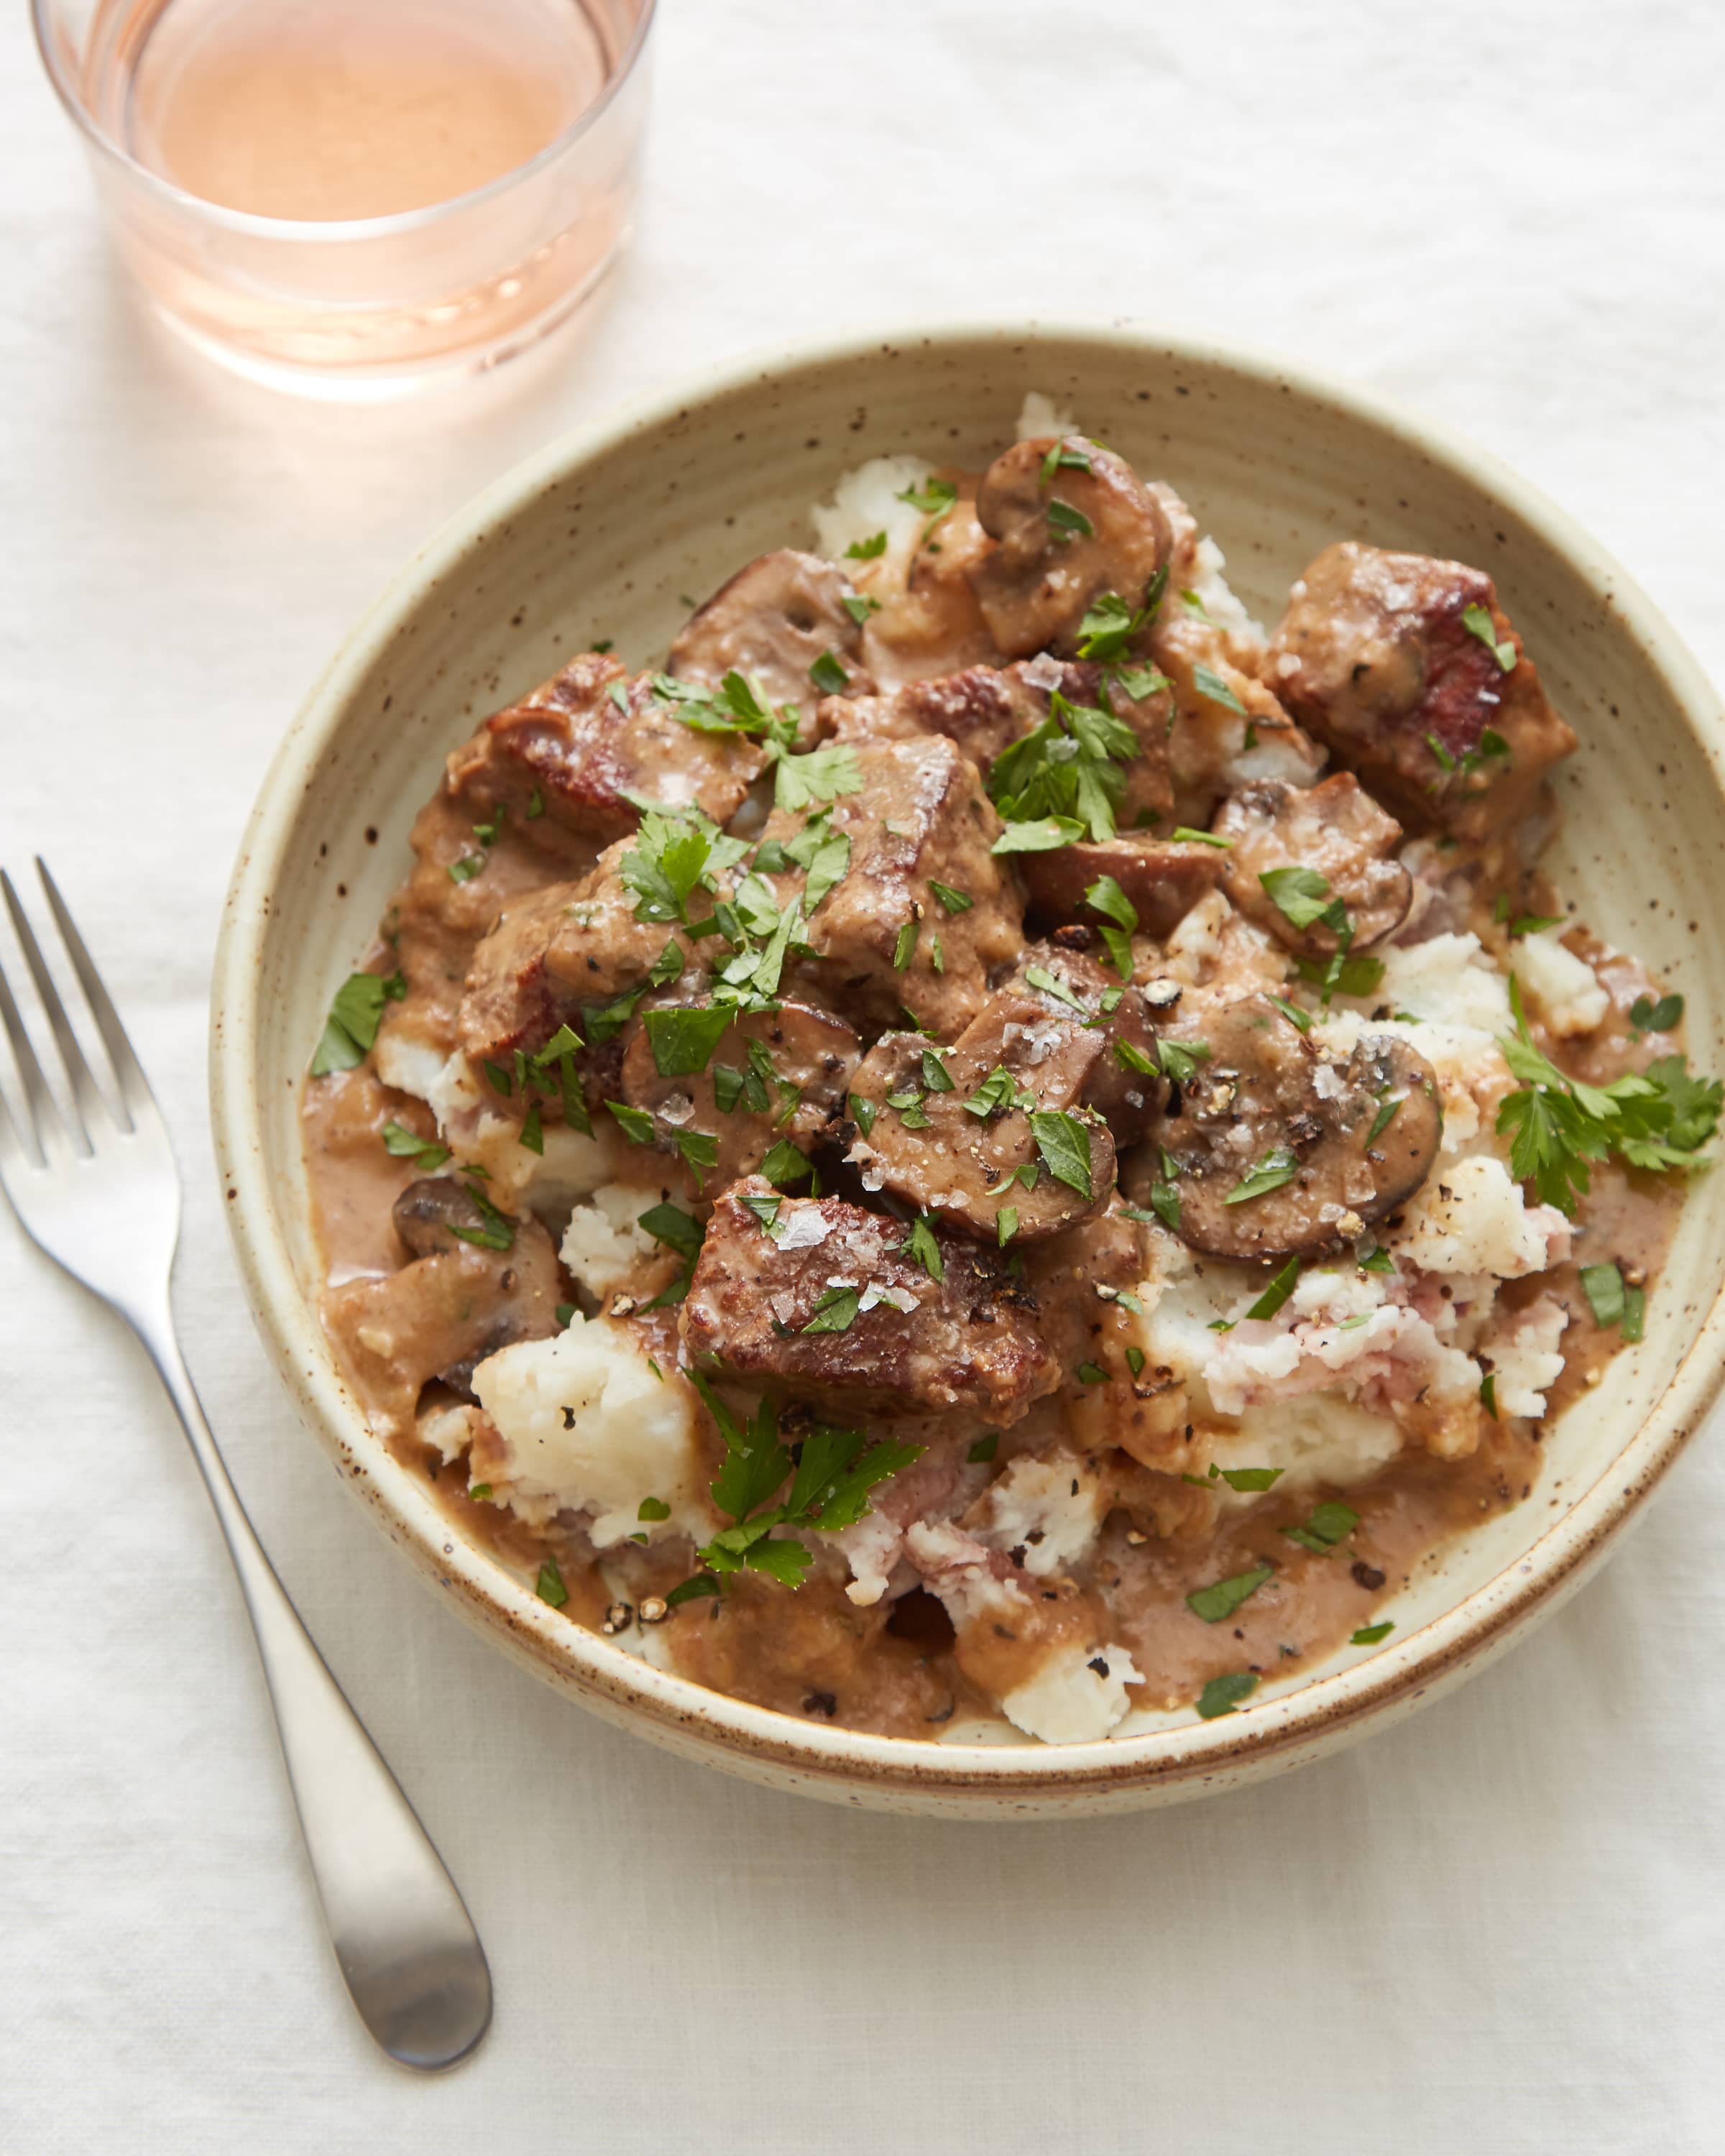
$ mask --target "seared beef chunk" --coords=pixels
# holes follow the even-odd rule
[[[718,1365],[739,1381],[825,1407],[837,1414],[907,1415],[962,1408],[999,1425],[1017,1420],[1033,1401],[1060,1383],[1062,1373],[1040,1337],[1036,1306],[993,1252],[937,1237],[939,1280],[906,1251],[906,1224],[834,1199],[781,1199],[765,1179],[755,1176],[724,1192],[715,1208],[680,1320],[683,1340],[697,1363]]]
[[[1547,701],[1534,664],[1499,607],[1491,578],[1462,563],[1390,552],[1348,541],[1327,548],[1305,571],[1271,644],[1266,675],[1290,710],[1414,830],[1447,832],[1469,843],[1481,843],[1507,830],[1532,809],[1549,769],[1574,748],[1577,737]]]
[[[863,666],[860,628],[844,603],[852,588],[838,567],[816,556],[782,548],[759,557],[737,573],[693,615],[670,647],[667,670],[676,677],[717,687],[729,671],[741,672],[773,706],[791,704],[811,718],[821,696],[834,692],[832,681],[816,682],[811,670],[829,658],[849,677],[848,693],[867,694],[875,685]]]
[[[465,1394],[475,1363],[515,1341],[548,1337],[558,1329],[555,1310],[562,1296],[556,1254],[547,1229],[531,1216],[506,1224],[511,1245],[503,1250],[462,1239],[452,1230],[495,1235],[468,1190],[452,1178],[423,1178],[403,1192],[393,1209],[397,1229],[414,1255],[412,1263],[387,1277],[356,1280],[329,1289],[324,1302],[326,1322],[372,1405],[372,1420],[384,1435],[400,1436],[411,1428],[420,1392],[434,1378]]]
[[[1092,958],[1081,952],[1045,942],[1029,946],[1008,988],[1037,997],[1050,1014],[1079,1017],[1101,1047],[1080,1095],[1082,1105],[1101,1114],[1107,1122],[1117,1148],[1137,1142],[1152,1114],[1162,1106],[1165,1086],[1158,1074],[1158,1046],[1150,1007],[1139,987],[1110,977]]]
[[[604,844],[632,829],[639,819],[630,793],[670,805],[695,803],[717,823],[732,816],[767,759],[760,743],[740,734],[700,732],[682,722],[674,705],[655,696],[649,676],[631,678],[614,657],[583,653],[526,700],[500,711],[448,760],[451,796],[521,823],[547,816],[565,829]]]
[[[1301,927],[1278,905],[1261,878],[1291,866],[1308,869],[1326,880],[1328,901],[1339,900],[1346,911],[1353,949],[1360,950],[1388,937],[1405,918],[1411,901],[1412,878],[1394,854],[1402,838],[1401,827],[1373,802],[1351,773],[1341,773],[1306,789],[1269,780],[1248,785],[1229,798],[1215,819],[1214,831],[1232,842],[1224,859],[1225,889],[1235,907],[1303,956],[1328,956],[1337,948],[1337,930],[1321,918]]]
[[[975,767],[947,740],[938,737],[858,746],[852,752],[861,788],[834,800],[829,826],[850,839],[848,870],[806,924],[806,941],[816,955],[788,970],[803,998],[837,1011],[861,1029],[875,1031],[901,1020],[906,1009],[943,1037],[960,1032],[986,1000],[986,975],[1015,957],[1022,941],[1021,902],[989,850],[1002,826],[981,791]],[[804,826],[803,815],[776,809],[766,826],[765,840],[789,843]],[[801,893],[801,878],[775,880],[781,904]],[[952,895],[944,902],[932,890],[937,881]]]
[[[781,1138],[803,1147],[819,1137],[843,1103],[861,1050],[856,1035],[841,1019],[803,1004],[786,1002],[775,1010],[735,1017],[701,1070],[691,1072],[678,1025],[680,1006],[665,1003],[644,1011],[631,1024],[622,1059],[619,1096],[625,1103],[653,1114],[660,1146],[672,1151],[680,1135],[709,1134],[718,1144],[717,1161],[704,1178],[714,1188],[753,1172]]]
[[[1180,999],[1178,1033],[1163,1032],[1168,1042],[1197,1059],[1150,1133],[1158,1164],[1172,1163],[1182,1237],[1194,1250],[1231,1259],[1271,1258],[1335,1250],[1396,1209],[1422,1185],[1435,1157],[1442,1129],[1435,1075],[1423,1058],[1398,1038],[1367,1034],[1344,1065],[1326,1057],[1266,997],[1189,992]]]
[[[932,734],[945,735],[982,771],[1004,747],[1046,716],[1047,699],[1023,678],[1024,668],[977,665],[957,673],[909,682],[886,694],[850,700],[835,699],[821,708],[821,728],[837,740],[855,742],[916,739]]]
[[[858,1137],[850,1156],[869,1178],[878,1173],[883,1187],[949,1226],[995,1243],[1004,1208],[1018,1214],[1017,1236],[1024,1240],[1055,1234],[1101,1207],[1114,1181],[1116,1148],[1100,1118],[1072,1116],[1105,1050],[1104,1036],[1086,1029],[1076,1012],[1055,1010],[1030,993],[1004,991],[993,996],[952,1048],[941,1051],[915,1034],[886,1034],[856,1072],[852,1091],[875,1108],[869,1133]],[[1064,1117],[1058,1127],[1039,1125],[1032,1118],[1050,1114]],[[1052,1171],[1056,1158],[1068,1169],[1065,1180]]]
[[[584,1034],[583,1006],[601,1006],[642,985],[670,942],[683,956],[685,993],[705,965],[725,950],[715,937],[692,942],[680,928],[635,918],[636,893],[622,881],[621,865],[634,842],[625,839],[608,849],[589,875],[575,883],[550,886],[507,907],[473,956],[461,1012],[461,1045],[472,1059],[506,1060],[516,1047],[534,1053],[566,1021]]]
[[[1224,872],[1222,850],[1195,842],[1161,839],[1128,833],[1106,842],[1078,842],[1051,852],[1022,856],[1019,865],[1029,896],[1032,921],[1043,927],[1101,918],[1086,903],[1086,893],[1103,875],[1113,877],[1137,911],[1140,932],[1164,939],[1198,901],[1216,887]]]
[[[1076,652],[1083,617],[1096,597],[1111,591],[1136,608],[1170,552],[1170,531],[1164,511],[1125,460],[1079,436],[1068,436],[1057,444],[1045,438],[1019,442],[991,464],[978,490],[977,517],[998,546],[971,569],[971,581],[995,642],[1010,656],[1023,656],[1043,649]],[[1045,478],[1050,451],[1056,449],[1060,461]]]

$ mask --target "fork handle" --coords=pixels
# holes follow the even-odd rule
[[[403,2065],[425,2070],[452,2065],[479,2043],[491,2018],[491,1987],[484,1952],[459,1893],[414,1812],[311,1639],[256,1537],[219,1453],[176,1339],[169,1303],[158,1311],[126,1311],[176,1409],[220,1523],[244,1596],[268,1685],[287,1772],[320,1902],[343,1978],[367,2027],[386,2052]]]

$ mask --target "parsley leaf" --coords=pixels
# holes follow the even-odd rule
[[[1383,1620],[1378,1623],[1358,1629],[1351,1636],[1350,1644],[1357,1645],[1375,1645],[1387,1636],[1394,1628],[1394,1620]]]
[[[654,1139],[654,1119],[649,1112],[620,1101],[607,1099],[604,1104],[632,1142],[637,1144],[649,1144]]]
[[[1206,1623],[1215,1624],[1233,1614],[1237,1609],[1273,1576],[1274,1567],[1264,1562],[1245,1572],[1218,1581],[1188,1594],[1185,1599],[1191,1611]]]
[[[1053,1177],[1071,1188],[1087,1201],[1094,1197],[1091,1133],[1084,1123],[1068,1111],[1033,1111],[1029,1118],[1041,1159]]]
[[[971,908],[976,903],[972,896],[937,880],[930,880],[929,889],[948,916],[957,915]]]
[[[1317,1506],[1304,1526],[1286,1527],[1281,1531],[1287,1537],[1317,1555],[1327,1556],[1359,1525],[1359,1515],[1348,1506],[1337,1501],[1327,1501]]]
[[[1063,816],[1051,816],[1033,820],[1009,820],[1000,838],[994,842],[990,851],[995,855],[1056,850],[1084,836],[1086,826],[1081,819]]]
[[[374,1044],[386,1000],[399,1000],[406,993],[405,979],[398,973],[388,978],[367,972],[351,974],[334,997],[326,1026],[310,1067],[312,1077],[358,1066]]]
[[[825,649],[808,670],[812,684],[824,695],[839,695],[850,684],[850,675],[836,655],[829,649]]]
[[[1300,1163],[1296,1155],[1287,1147],[1276,1147],[1264,1156],[1224,1199],[1224,1204],[1232,1204],[1247,1202],[1271,1193],[1293,1180],[1299,1172]]]
[[[1140,753],[1139,737],[1125,721],[1099,707],[1073,703],[1056,690],[1050,695],[1049,716],[999,754],[990,767],[986,784],[990,798],[1009,828],[1022,824],[1050,824],[1075,822],[1097,840],[1111,839],[1117,832],[1116,811],[1126,784],[1125,764]],[[996,843],[994,851],[1040,850],[1067,841],[1065,838],[1045,838],[1038,842]]]
[[[661,1076],[697,1075],[706,1070],[712,1055],[737,1014],[732,1005],[675,1006],[648,1011],[644,1020],[656,1070]]]
[[[1303,866],[1286,865],[1260,873],[1259,880],[1265,891],[1284,916],[1296,928],[1303,931],[1321,921],[1340,935],[1347,930],[1347,916],[1340,899],[1331,899],[1328,880],[1317,871]]]
[[[1288,1260],[1246,1312],[1245,1316],[1248,1320],[1266,1320],[1275,1316],[1287,1301],[1297,1281],[1301,1264],[1296,1255]]]
[[[911,1224],[906,1240],[896,1247],[922,1265],[930,1276],[937,1282],[943,1281],[945,1276],[944,1260],[933,1233],[932,1223],[928,1215],[921,1215]]]
[[[780,755],[775,780],[775,806],[788,814],[828,803],[840,797],[861,792],[863,780],[854,748],[844,743],[819,747],[805,755]]]
[[[814,1173],[813,1164],[788,1139],[780,1139],[773,1144],[762,1161],[757,1171],[765,1179],[780,1187],[809,1180]]]
[[[1673,993],[1664,996],[1656,1002],[1647,995],[1640,996],[1630,1007],[1630,1024],[1640,1032],[1671,1032],[1681,1022],[1684,1009],[1684,998]]]
[[[864,560],[877,559],[885,553],[887,544],[887,534],[884,529],[849,544],[845,550],[845,558]]]
[[[812,1318],[800,1330],[804,1335],[847,1332],[859,1313],[860,1291],[854,1287],[835,1287],[828,1289],[817,1301]]]
[[[416,1134],[393,1120],[383,1125],[381,1134],[386,1152],[393,1158],[411,1159],[421,1171],[428,1173],[444,1164],[449,1158],[449,1148],[434,1141],[422,1140]]]
[[[1256,1690],[1260,1681],[1255,1674],[1241,1671],[1219,1676],[1207,1681],[1195,1705],[1200,1718],[1209,1720],[1235,1712],[1240,1705]]]
[[[1095,536],[1095,528],[1091,520],[1080,509],[1055,496],[1048,502],[1046,512],[1048,521],[1058,540],[1068,542],[1076,537],[1089,538]]]
[[[1482,604],[1475,602],[1463,610],[1462,620],[1465,629],[1491,651],[1501,670],[1506,674],[1513,670],[1517,663],[1517,650],[1512,640],[1498,641],[1491,611]]]
[[[1199,694],[1209,701],[1231,711],[1244,717],[1247,716],[1245,706],[1225,680],[1207,665],[1197,664],[1193,670],[1194,684]]]
[[[1625,1312],[1625,1283],[1616,1263],[1607,1261],[1580,1268],[1579,1279],[1596,1324],[1602,1328],[1620,1325]]]

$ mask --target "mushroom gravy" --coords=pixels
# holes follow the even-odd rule
[[[1021,439],[981,474],[891,469],[845,542],[762,557],[696,611],[656,671],[593,650],[453,751],[377,947],[337,997],[303,1107],[329,1335],[377,1433],[432,1484],[452,1520],[566,1615],[696,1681],[787,1714],[923,1739],[1000,1722],[1051,1743],[1108,1735],[1135,1709],[1238,1712],[1258,1685],[1393,1630],[1395,1598],[1450,1536],[1530,1495],[1551,1419],[1633,1340],[1719,1095],[1681,1065],[1681,1002],[1563,914],[1538,863],[1557,821],[1548,773],[1576,744],[1481,572],[1347,542],[1317,557],[1268,638],[1245,617],[1179,497],[1072,429]]]

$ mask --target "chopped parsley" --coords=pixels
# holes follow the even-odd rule
[[[866,1097],[852,1093],[848,1097],[849,1113],[865,1138],[871,1132],[878,1111],[878,1104]]]
[[[938,880],[930,880],[929,889],[948,916],[956,915],[971,908],[975,901],[972,896]]]
[[[1358,998],[1370,997],[1381,984],[1384,971],[1384,962],[1373,955],[1344,955],[1339,952],[1329,959],[1300,957],[1295,962],[1301,980],[1321,988],[1326,1004],[1335,993]]]
[[[1299,1172],[1300,1164],[1296,1156],[1287,1147],[1276,1147],[1266,1153],[1227,1195],[1223,1203],[1230,1204],[1245,1203],[1269,1194],[1292,1181]]]
[[[1235,1712],[1240,1704],[1257,1689],[1260,1678],[1252,1672],[1231,1672],[1211,1679],[1204,1685],[1195,1706],[1201,1719],[1210,1720]]]
[[[1298,1006],[1273,993],[1266,994],[1266,999],[1302,1034],[1309,1032],[1312,1023],[1312,1016]]]
[[[954,1081],[938,1050],[932,1048],[922,1050],[922,1070],[924,1086],[929,1092],[947,1092],[954,1090]]]
[[[1511,1070],[1523,1084],[1502,1102],[1496,1123],[1499,1133],[1512,1133],[1512,1171],[1519,1180],[1532,1181],[1540,1199],[1570,1214],[1590,1187],[1589,1165],[1616,1154],[1632,1167],[1654,1172],[1691,1167],[1715,1133],[1725,1095],[1719,1082],[1694,1077],[1681,1054],[1655,1059],[1642,1073],[1627,1075],[1601,1088],[1568,1078],[1532,1044],[1517,980],[1512,974],[1509,990],[1517,1030],[1499,1042]]]
[[[901,972],[907,970],[912,963],[921,932],[921,917],[913,916],[901,925],[896,938],[892,962],[895,970]]]
[[[1357,1645],[1369,1645],[1377,1644],[1387,1636],[1394,1628],[1394,1620],[1383,1620],[1375,1624],[1358,1629],[1351,1636],[1350,1644]]]
[[[1487,1414],[1495,1421],[1499,1419],[1496,1393],[1496,1371],[1487,1373],[1482,1377],[1478,1390],[1478,1397]]]
[[[1177,825],[1170,834],[1173,842],[1201,844],[1219,850],[1232,850],[1235,841],[1223,835],[1184,825]]]
[[[1681,1022],[1685,1001],[1681,995],[1673,993],[1663,996],[1656,1002],[1647,995],[1638,997],[1632,1005],[1630,1013],[1630,1024],[1638,1032],[1671,1032]]]
[[[870,596],[849,592],[841,594],[841,603],[855,624],[861,627],[873,613],[880,610],[880,601]]]
[[[1084,1123],[1070,1112],[1055,1111],[1032,1111],[1029,1117],[1041,1160],[1053,1178],[1073,1188],[1087,1201],[1094,1196],[1091,1133]]]
[[[1339,898],[1331,898],[1329,881],[1320,873],[1305,866],[1286,865],[1260,873],[1259,880],[1266,895],[1293,927],[1302,931],[1321,923],[1339,935],[1346,933],[1348,924],[1345,908]]]
[[[1201,1041],[1175,1041],[1162,1036],[1158,1040],[1158,1053],[1165,1074],[1178,1084],[1183,1084],[1193,1077],[1199,1065],[1209,1060],[1211,1051],[1207,1043]]]
[[[757,1171],[765,1179],[780,1187],[809,1180],[814,1173],[813,1163],[789,1140],[782,1138],[776,1142],[762,1159]]]
[[[386,1001],[403,999],[408,992],[405,978],[398,970],[388,977],[367,972],[352,973],[336,993],[311,1066],[311,1075],[316,1076],[358,1066],[375,1042]]]
[[[423,1172],[429,1173],[444,1164],[449,1158],[449,1148],[438,1142],[421,1139],[413,1132],[393,1120],[383,1125],[381,1135],[387,1152],[393,1158],[409,1159]]]
[[[1004,1248],[1015,1236],[1020,1218],[1017,1208],[1003,1207],[998,1210],[996,1216],[997,1235],[997,1247]]]
[[[991,850],[995,855],[1057,850],[1084,835],[1086,826],[1080,819],[1055,815],[1029,820],[1009,820],[1000,837],[993,844]]]
[[[1366,1144],[1368,1151],[1374,1145],[1394,1118],[1406,1096],[1397,1096],[1384,1101],[1378,1108],[1368,1132]]]
[[[887,534],[884,529],[852,542],[845,549],[845,558],[862,560],[877,559],[885,553],[887,544]]]
[[[1104,874],[1090,885],[1085,891],[1085,904],[1104,916],[1107,924],[1100,930],[1115,969],[1123,980],[1130,980],[1135,968],[1130,938],[1139,925],[1138,911],[1114,877]]]
[[[1359,1525],[1359,1515],[1348,1507],[1337,1501],[1327,1501],[1316,1507],[1304,1526],[1284,1527],[1281,1532],[1287,1537],[1316,1555],[1327,1556]]]
[[[662,1076],[700,1075],[705,1071],[720,1041],[737,1015],[734,1005],[717,1004],[703,1006],[675,1005],[647,1012],[644,1021],[656,1070]]]
[[[1117,835],[1116,812],[1126,785],[1125,765],[1141,752],[1138,737],[1126,721],[1101,707],[1073,703],[1056,690],[1050,695],[1049,716],[995,757],[986,780],[989,797],[1009,828],[993,848],[996,853],[1051,850],[1087,831],[1092,839],[1103,841]],[[1019,825],[1031,826],[1043,836],[1014,838]]]
[[[831,803],[837,798],[862,791],[862,774],[853,747],[842,742],[818,748],[805,755],[780,754],[775,780],[775,806],[788,814]]]
[[[1246,1312],[1245,1316],[1248,1320],[1266,1320],[1275,1316],[1287,1301],[1299,1277],[1300,1262],[1296,1255],[1289,1258]]]
[[[823,652],[809,670],[811,683],[824,695],[839,695],[850,685],[850,675],[838,658],[829,649]]]
[[[633,1144],[649,1144],[654,1139],[653,1116],[647,1111],[614,1100],[607,1099],[604,1104]]]
[[[1048,521],[1059,542],[1068,542],[1075,537],[1090,538],[1095,536],[1095,528],[1091,520],[1082,511],[1059,497],[1049,501],[1046,511]]]
[[[553,1608],[560,1609],[569,1600],[567,1590],[555,1558],[547,1556],[542,1563],[536,1583],[536,1593],[539,1599]]]
[[[1224,679],[1207,665],[1197,664],[1193,670],[1194,684],[1199,694],[1209,701],[1231,711],[1244,717],[1248,716],[1245,707],[1235,693]]]
[[[638,1520],[644,1522],[661,1522],[670,1517],[670,1507],[667,1502],[655,1496],[649,1496],[642,1500],[638,1510]]]
[[[1273,1576],[1274,1567],[1263,1562],[1246,1572],[1231,1576],[1189,1593],[1185,1599],[1189,1609],[1204,1622],[1214,1625],[1230,1616]]]
[[[1462,618],[1464,628],[1491,652],[1501,670],[1507,675],[1515,669],[1517,656],[1515,644],[1508,639],[1499,641],[1491,609],[1476,602],[1464,608]]]
[[[1512,921],[1509,925],[1507,932],[1511,939],[1515,940],[1562,925],[1563,917],[1523,915]]]
[[[1596,1324],[1603,1329],[1620,1325],[1625,1312],[1625,1283],[1616,1263],[1608,1261],[1580,1268],[1579,1279]]]
[[[999,1445],[999,1433],[993,1433],[975,1440],[969,1448],[966,1456],[970,1464],[980,1464],[992,1461],[997,1455]]]

